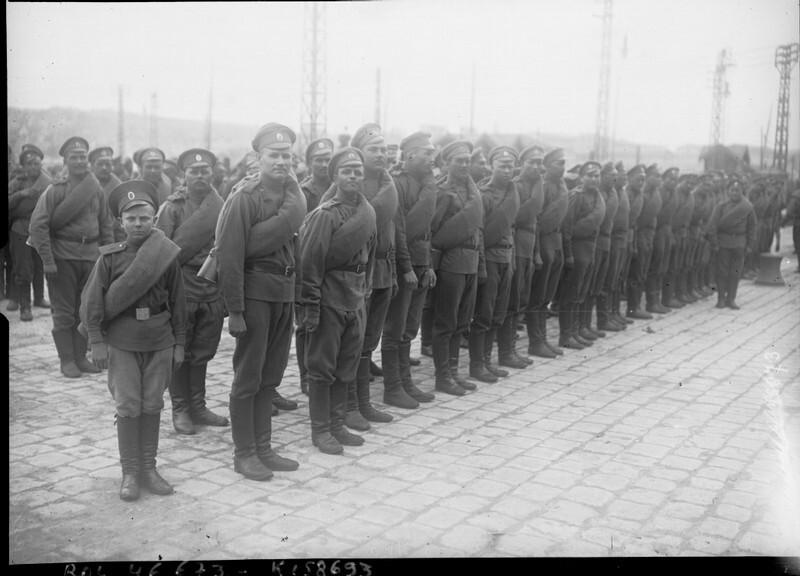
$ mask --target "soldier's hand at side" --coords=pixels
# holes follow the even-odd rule
[[[318,307],[310,307],[306,307],[305,317],[303,322],[307,333],[313,332],[318,328],[319,322],[319,318],[320,312]]]
[[[100,369],[107,369],[108,365],[108,346],[103,342],[99,342],[91,345],[91,359],[93,364]]]
[[[43,267],[43,271],[48,281],[56,281],[58,273],[58,269],[56,264],[45,264]]]
[[[228,330],[231,336],[238,338],[244,335],[247,329],[245,321],[242,312],[230,312],[228,323]]]
[[[407,285],[411,287],[412,289],[416,287],[418,282],[418,279],[416,275],[413,270],[403,274],[403,282]]]
[[[436,284],[437,278],[435,273],[432,268],[428,268],[424,273],[423,280],[423,286],[427,286],[429,288],[434,288]]]
[[[570,268],[574,267],[574,257],[571,256],[566,258],[564,263],[565,267]]]
[[[398,293],[399,289],[396,279],[393,279],[393,282],[391,288],[391,299],[395,298]]]
[[[184,362],[185,356],[185,350],[183,345],[175,345],[173,351],[173,372],[176,372],[180,366]]]
[[[534,266],[536,270],[540,270],[543,266],[543,262],[540,256],[535,256],[534,259]]]
[[[484,270],[479,270],[478,273],[478,283],[482,285],[483,284],[487,281],[488,277],[488,273]]]

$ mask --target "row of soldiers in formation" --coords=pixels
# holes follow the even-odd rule
[[[135,155],[142,178],[122,182],[111,174],[113,151],[73,136],[60,148],[66,172],[52,182],[41,169],[42,151],[27,144],[19,158],[26,176],[9,184],[13,260],[20,303],[30,289],[31,273],[17,263],[40,257],[53,308],[53,337],[65,377],[108,370],[109,388],[115,400],[124,500],[138,498],[140,486],[162,495],[173,489],[154,469],[164,388],[169,390],[175,431],[192,435],[198,426],[232,426],[235,470],[252,480],[268,480],[275,471],[291,471],[300,465],[273,450],[271,418],[277,409],[296,410],[297,403],[278,394],[294,334],[302,391],[308,395],[312,442],[322,452],[335,454],[365,441],[357,432],[393,418],[370,403],[372,356],[380,344],[384,404],[410,410],[435,399],[434,394],[419,388],[412,375],[411,343],[422,330],[423,353],[433,356],[436,392],[460,396],[510,374],[502,368],[525,369],[534,362],[529,356],[553,358],[569,349],[579,350],[637,320],[669,312],[717,292],[717,307],[739,308],[734,299],[746,257],[756,249],[759,221],[745,190],[754,191],[742,178],[717,173],[680,175],[678,168],[586,161],[571,178],[562,149],[495,147],[485,152],[460,139],[437,150],[427,133],[415,132],[398,144],[403,159],[389,170],[389,147],[378,124],[365,124],[354,134],[352,145],[337,149],[327,137],[311,142],[304,155],[310,174],[299,183],[292,168],[295,133],[283,124],[264,125],[251,142],[255,161],[224,199],[213,186],[217,157],[202,148],[187,150],[176,160],[183,179],[175,189],[164,172],[165,153],[148,147]],[[236,342],[228,419],[209,410],[205,402],[206,368],[218,348],[225,315]],[[558,308],[558,343],[548,341],[547,320],[552,308]],[[527,355],[517,349],[517,330],[522,323],[528,331]],[[459,371],[462,338],[469,349],[468,372]],[[773,194],[775,182],[766,181],[766,194]]]

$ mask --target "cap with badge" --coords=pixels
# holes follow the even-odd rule
[[[339,168],[346,167],[363,167],[364,159],[363,153],[357,147],[345,147],[334,153],[328,166],[328,173],[332,181],[335,177]]]
[[[137,165],[142,166],[146,160],[159,160],[163,162],[166,158],[166,156],[164,152],[158,148],[154,147],[147,147],[136,151],[134,154],[133,159]]]
[[[516,163],[518,157],[518,153],[513,147],[501,145],[491,149],[487,155],[487,160],[490,165],[495,159],[509,160]]]
[[[655,164],[652,164],[646,168],[645,173],[648,176],[660,176],[660,169],[658,165],[659,164],[653,163]]]
[[[268,123],[259,129],[252,141],[252,147],[254,151],[259,152],[264,148],[268,148],[276,150],[284,150],[291,149],[296,140],[296,134],[291,129],[284,125],[277,123]]]
[[[662,177],[665,179],[669,176],[673,175],[677,176],[680,170],[676,167],[670,167],[663,172]]]
[[[191,166],[197,164],[205,164],[212,168],[215,166],[217,160],[215,155],[211,152],[205,149],[199,148],[193,148],[182,153],[177,160],[177,165],[180,171],[184,172]]]
[[[441,158],[444,163],[448,163],[455,157],[461,155],[466,155],[469,157],[473,152],[473,145],[469,141],[463,140],[456,140],[449,143],[440,151]]]
[[[543,159],[545,164],[549,164],[549,163],[565,159],[565,154],[563,148],[554,148],[545,154]]]
[[[385,142],[381,126],[376,123],[367,123],[359,128],[355,133],[351,141],[351,146],[362,150],[365,146],[372,144],[381,144]]]
[[[538,145],[533,145],[525,148],[521,151],[519,155],[519,159],[520,163],[524,163],[529,159],[544,159],[544,148]]]
[[[609,161],[602,165],[601,171],[601,175],[614,174],[615,174],[616,170],[614,163],[611,161]]]
[[[581,165],[578,172],[581,177],[585,176],[588,172],[593,171],[602,172],[603,166],[598,162],[590,160]]]
[[[156,211],[159,205],[157,189],[150,183],[143,180],[129,180],[118,185],[109,193],[108,200],[109,209],[114,217],[119,217],[127,209],[133,206],[150,204]]]
[[[94,149],[89,153],[88,158],[90,163],[93,164],[97,160],[102,158],[113,159],[113,148],[106,146],[102,146]]]
[[[22,166],[29,160],[34,157],[38,157],[42,161],[44,158],[43,152],[36,146],[32,144],[24,144],[21,153],[19,157],[19,162]]]
[[[641,173],[645,173],[647,167],[643,164],[638,164],[634,166],[627,172],[627,176],[630,177],[636,174]]]
[[[320,138],[311,142],[308,146],[305,153],[305,158],[306,164],[310,166],[314,157],[327,154],[329,155],[333,153],[335,146],[333,141],[328,138]]]
[[[70,152],[88,153],[89,149],[89,142],[83,138],[75,136],[68,139],[64,142],[59,150],[59,155],[65,158]]]
[[[399,145],[400,149],[403,153],[404,157],[407,157],[410,151],[417,149],[435,150],[435,146],[431,143],[431,134],[426,132],[418,131],[408,136],[401,141]]]
[[[484,155],[484,153],[482,147],[478,146],[474,148],[470,158],[472,162],[474,162]]]

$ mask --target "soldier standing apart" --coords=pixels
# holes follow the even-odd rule
[[[31,284],[35,285],[33,306],[49,308],[49,304],[44,298],[42,261],[35,249],[28,244],[30,219],[39,198],[51,183],[51,178],[42,168],[43,152],[33,145],[28,145],[21,154],[19,159],[24,171],[22,176],[11,181],[9,185],[8,214],[10,224],[9,247],[11,251],[12,275],[19,307],[21,321],[32,321],[31,302]]]
[[[113,148],[105,146],[93,149],[89,154],[89,160],[91,167],[93,173],[102,187],[107,197],[114,188],[122,182],[113,172]],[[114,219],[112,226],[114,241],[119,242],[125,241],[127,237],[119,219]]]
[[[173,423],[176,433],[190,435],[196,432],[195,425],[228,426],[227,418],[217,415],[206,407],[206,379],[207,365],[215,355],[220,339],[225,313],[224,305],[218,286],[198,278],[197,273],[214,245],[214,232],[223,201],[211,184],[216,157],[209,151],[202,149],[190,149],[179,156],[178,162],[186,176],[186,186],[178,188],[161,207],[158,213],[156,227],[182,249],[177,261],[181,267],[187,304],[187,318],[185,348],[185,361],[173,375],[169,386]]]
[[[295,246],[296,236],[306,212],[305,198],[291,172],[292,148],[296,135],[287,127],[273,122],[260,128],[252,142],[253,149],[260,154],[260,171],[240,181],[225,202],[216,227],[215,253],[221,291],[229,314],[228,330],[236,340],[233,362],[234,373],[229,403],[234,451],[234,470],[251,480],[264,481],[270,479],[273,471],[297,470],[298,462],[280,456],[271,448],[273,394],[281,383],[287,363],[291,342],[295,285]]]
[[[311,142],[306,149],[306,163],[309,168],[310,175],[300,183],[300,187],[304,194],[306,199],[307,210],[309,213],[317,207],[326,191],[330,188],[331,181],[327,171],[334,148],[334,142],[327,138],[321,138]],[[305,346],[306,336],[304,324],[304,309],[300,303],[299,292],[300,283],[296,283],[295,316],[296,329],[295,336],[296,357],[300,379],[301,390],[304,394],[308,394],[307,373],[305,362]]]
[[[628,322],[620,314],[621,296],[621,291],[627,259],[627,248],[629,232],[629,225],[630,205],[625,188],[627,184],[627,176],[622,160],[615,165],[616,173],[614,183],[614,187],[617,194],[617,209],[613,219],[610,241],[609,263],[607,275],[601,295],[606,298],[598,297],[597,301],[598,329],[606,331],[620,331],[626,329]]]
[[[753,251],[756,247],[757,233],[757,221],[752,204],[743,195],[743,184],[737,178],[728,183],[727,200],[717,204],[709,222],[708,233],[713,260],[716,264],[715,275],[718,293],[717,309],[727,307],[735,310],[740,309],[735,300],[746,254]]]
[[[307,333],[306,350],[312,442],[322,453],[335,454],[343,452],[343,445],[356,446],[363,444],[363,438],[346,430],[344,423],[347,407],[347,383],[355,378],[363,345],[366,322],[366,299],[371,289],[372,274],[376,237],[375,211],[362,193],[364,178],[364,156],[358,148],[343,147],[333,155],[329,168],[335,194],[307,216],[301,232],[302,302],[305,308],[305,322]]]
[[[520,151],[520,174],[514,180],[520,199],[520,208],[514,226],[514,255],[515,269],[512,277],[508,308],[504,322],[497,334],[498,346],[498,359],[500,365],[518,369],[524,368],[534,361],[518,354],[516,349],[517,327],[520,313],[528,307],[535,267],[541,268],[542,262],[539,250],[537,221],[543,207],[544,197],[542,176],[544,151],[540,146],[532,146]]]
[[[499,378],[508,376],[508,372],[495,367],[490,362],[497,330],[503,323],[507,309],[513,271],[513,226],[519,210],[519,198],[513,178],[514,167],[517,161],[517,151],[507,146],[497,146],[488,153],[487,160],[492,170],[492,176],[478,185],[482,196],[484,217],[483,236],[486,276],[484,280],[479,279],[474,313],[469,333],[470,377],[489,383],[497,382]]]
[[[402,168],[392,174],[398,195],[400,215],[404,221],[405,241],[412,268],[410,274],[406,268],[398,281],[399,289],[389,306],[381,342],[382,366],[384,373],[384,401],[393,406],[410,409],[416,408],[422,403],[434,401],[434,395],[420,390],[412,379],[410,352],[412,342],[416,337],[422,321],[422,313],[428,290],[436,286],[436,275],[430,264],[430,226],[436,206],[436,183],[433,176],[433,163],[436,152],[428,133],[417,132],[401,140],[400,147],[404,160]]]
[[[170,495],[174,488],[162,478],[155,467],[159,441],[160,412],[164,405],[163,395],[172,373],[183,363],[186,311],[181,272],[177,260],[180,249],[159,230],[152,229],[157,205],[157,191],[147,182],[135,180],[123,183],[113,190],[108,199],[113,216],[121,218],[128,241],[102,246],[101,255],[94,266],[83,293],[80,314],[92,345],[92,360],[98,368],[108,368],[108,387],[115,401],[119,452],[123,476],[120,492],[121,500],[134,500],[139,497],[140,484],[153,494]]]
[[[581,308],[581,325],[588,336],[602,337],[606,335],[599,326],[602,320],[607,320],[607,313],[604,317],[604,313],[608,305],[608,295],[604,289],[610,267],[611,235],[619,202],[617,192],[614,185],[616,178],[616,169],[613,162],[606,162],[601,168],[599,190],[605,205],[605,213],[599,229],[590,281],[589,292]],[[592,321],[595,305],[597,306],[597,316],[598,330],[592,328]]]
[[[580,326],[580,311],[589,291],[597,239],[605,213],[605,203],[599,189],[601,178],[601,165],[593,160],[582,165],[578,172],[582,182],[569,193],[569,208],[562,225],[563,246],[565,271],[562,278],[561,292],[558,307],[560,334],[559,346],[571,349],[582,349],[593,344],[593,340]]]
[[[88,142],[81,137],[71,137],[63,144],[59,152],[64,159],[68,176],[54,182],[40,197],[31,216],[29,243],[35,247],[42,259],[53,308],[53,338],[58,352],[62,374],[70,378],[78,378],[83,373],[98,373],[99,369],[86,359],[87,340],[78,330],[81,292],[99,255],[98,242],[103,245],[113,242],[112,222],[105,193],[88,166]]]
[[[567,186],[564,181],[565,157],[562,149],[557,148],[547,153],[544,158],[544,205],[538,221],[538,229],[542,267],[534,275],[531,287],[531,293],[525,315],[529,341],[528,355],[551,358],[564,354],[561,349],[547,341],[546,326],[548,316],[547,305],[554,298],[561,274],[563,263],[561,224],[566,215],[569,203]]]
[[[459,377],[458,372],[461,338],[468,329],[475,307],[479,267],[483,269],[485,275],[480,227],[483,223],[483,201],[480,193],[470,175],[470,157],[472,153],[472,143],[462,140],[456,140],[443,147],[441,154],[447,173],[446,180],[438,185],[435,215],[431,224],[431,261],[438,278],[433,297],[432,350],[435,369],[435,390],[453,395],[464,395],[466,390],[476,390],[476,384]]]

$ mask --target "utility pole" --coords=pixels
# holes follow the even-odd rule
[[[157,98],[157,94],[155,91],[151,96],[150,123],[150,146],[157,147],[158,145],[158,129]]]
[[[324,135],[326,131],[326,58],[325,54],[326,34],[326,2],[306,2],[304,17],[302,109],[300,150],[304,150],[311,141]]]
[[[727,68],[733,65],[729,58],[730,54],[724,49],[719,52],[717,63],[714,74],[712,108],[712,119],[710,140],[712,145],[717,145],[721,143],[724,129],[724,122],[725,100],[730,94],[729,86],[725,77]]]
[[[471,95],[470,108],[470,133],[469,138],[473,140],[475,135],[474,128],[474,119],[475,97],[475,91],[476,69],[475,63],[473,61],[472,70]]]
[[[617,74],[615,106],[614,124],[611,142],[611,152],[610,157],[615,159],[617,125],[618,123],[618,116],[620,96],[620,83],[621,73],[619,70]],[[623,46],[621,53],[622,61],[626,60],[627,52],[627,35],[624,35]]]
[[[124,114],[123,91],[123,85],[118,85],[118,115],[117,138],[117,154],[120,158],[124,156],[124,145],[125,141],[124,132]]]
[[[375,123],[381,125],[381,72],[379,67],[376,71],[376,86],[375,109]]]
[[[603,25],[600,73],[597,104],[596,127],[592,155],[592,159],[601,161],[607,158],[609,145],[609,103],[611,55],[612,21],[613,0],[604,0]]]
[[[800,54],[800,44],[794,44],[780,46],[776,49],[775,60],[775,65],[780,74],[780,83],[776,126],[775,147],[773,159],[773,167],[783,172],[787,170],[789,125],[790,79],[792,70]]]
[[[771,117],[772,109],[770,108],[766,130],[762,132],[760,156],[759,170],[764,170],[766,167],[766,163],[764,158],[764,154],[766,149],[771,122]]]
[[[212,121],[213,91],[213,81],[214,75],[212,66],[211,80],[210,80],[208,100],[208,107],[206,121],[205,131],[206,149],[210,151],[211,147]]]

